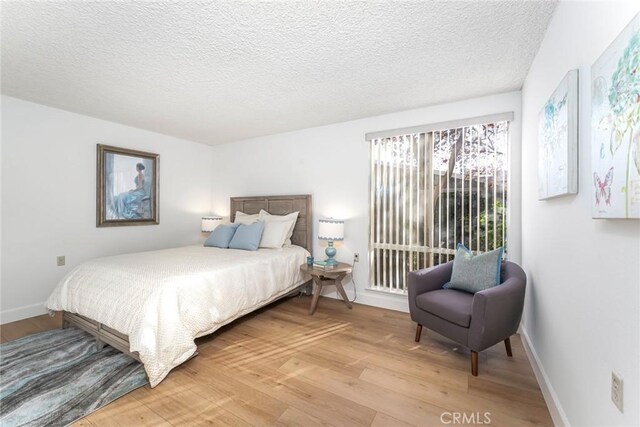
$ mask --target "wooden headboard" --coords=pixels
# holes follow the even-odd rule
[[[286,195],[284,196],[266,196],[244,197],[232,197],[230,200],[230,219],[232,223],[235,219],[235,213],[238,211],[248,214],[257,214],[262,209],[274,215],[284,215],[295,212],[299,212],[297,220],[292,237],[292,244],[303,247],[313,254],[312,227],[312,195]]]

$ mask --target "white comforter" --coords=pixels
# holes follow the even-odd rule
[[[280,249],[261,249],[257,251],[247,251],[196,246],[186,247],[93,259],[77,267],[62,279],[46,303],[49,310],[63,310],[88,317],[129,336],[131,352],[137,351],[144,365],[152,387],[158,384],[172,369],[191,357],[196,350],[194,339],[212,332],[235,319],[277,298],[309,279],[300,272],[299,266],[304,263],[308,252],[304,249],[296,246]]]

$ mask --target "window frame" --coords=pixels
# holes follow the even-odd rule
[[[368,282],[367,289],[388,294],[407,295],[406,276],[401,290],[399,285],[393,286],[378,286],[375,282],[376,273],[375,268],[376,247],[373,239],[376,225],[375,214],[376,205],[375,200],[377,184],[373,182],[375,162],[373,145],[373,140],[417,134],[424,139],[424,144],[431,144],[429,150],[424,153],[431,152],[430,169],[433,180],[433,150],[434,138],[430,138],[429,134],[433,134],[438,131],[472,127],[492,123],[507,122],[506,139],[506,169],[505,184],[502,191],[506,193],[503,207],[506,218],[503,223],[504,230],[502,235],[506,254],[509,243],[509,231],[512,169],[511,160],[511,141],[512,125],[514,118],[514,112],[506,112],[497,114],[481,116],[404,128],[395,129],[366,133],[365,138],[368,145],[369,165],[369,196],[368,259]],[[434,256],[434,247],[426,243],[417,250],[411,252],[424,252],[426,257],[429,253]],[[452,251],[451,248],[436,248],[442,253]],[[413,268],[406,268],[406,260],[402,269],[407,270],[401,274],[407,274]],[[478,253],[475,248],[470,248],[474,253]],[[418,269],[423,268],[418,261]],[[435,185],[431,180],[431,189]],[[390,248],[394,246],[393,242],[389,244]],[[426,160],[418,158],[418,162]],[[397,245],[408,246],[406,243]],[[408,247],[413,245],[410,241]],[[425,183],[427,178],[425,172]],[[479,186],[481,181],[477,181]],[[433,220],[428,221],[433,224]],[[400,273],[396,272],[396,276]]]

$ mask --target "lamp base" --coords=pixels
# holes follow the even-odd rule
[[[335,256],[337,251],[336,250],[333,246],[333,241],[328,241],[328,246],[325,251],[326,256],[327,254],[326,265],[329,266],[333,267],[337,266],[338,262],[334,259],[334,255]]]

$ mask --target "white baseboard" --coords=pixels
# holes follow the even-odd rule
[[[408,299],[407,296],[388,294],[383,292],[366,289],[358,289],[357,298],[355,302],[361,304],[392,310],[409,313]],[[327,289],[323,289],[322,296],[337,299],[341,299],[336,290],[335,287],[328,287]],[[347,287],[346,292],[350,300],[354,298],[353,288],[349,289]]]
[[[533,369],[536,378],[539,385],[553,421],[556,427],[571,427],[568,419],[561,405],[557,395],[551,384],[542,364],[532,344],[529,336],[524,326],[520,324],[520,333],[525,351]]]
[[[16,308],[7,310],[0,312],[0,325],[24,319],[41,315],[48,313],[43,302],[35,304]]]
[[[409,313],[408,295],[401,295],[387,294],[384,292],[366,289],[358,294],[357,302],[367,305],[403,312]]]

